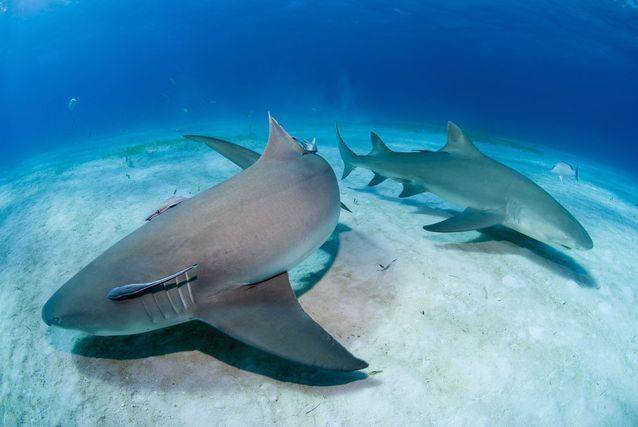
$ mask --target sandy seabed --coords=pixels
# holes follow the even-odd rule
[[[638,419],[638,212],[635,181],[608,168],[562,153],[516,144],[477,144],[485,153],[523,172],[551,193],[583,223],[595,241],[595,249],[586,252],[558,250],[505,230],[451,234],[427,233],[421,226],[446,218],[453,207],[430,194],[399,200],[400,184],[388,182],[372,189],[366,187],[371,172],[358,170],[341,183],[342,199],[354,212],[342,212],[339,227],[324,247],[292,271],[292,283],[306,311],[353,353],[371,364],[364,372],[337,374],[291,365],[239,343],[196,321],[147,334],[125,337],[92,337],[48,327],[40,320],[41,307],[53,291],[96,256],[143,223],[145,217],[174,193],[191,196],[236,174],[240,170],[207,147],[179,138],[180,132],[198,132],[227,137],[260,152],[266,139],[265,129],[253,137],[230,123],[176,130],[144,132],[89,142],[38,156],[2,172],[0,179],[0,419],[4,425],[265,425],[637,425]],[[342,124],[342,134],[358,153],[369,151],[368,130],[375,129],[394,150],[441,147],[445,136],[433,130],[385,126]],[[318,136],[319,152],[342,174],[332,126],[297,126],[281,121],[300,137]],[[581,180],[561,182],[548,172],[555,161],[579,162]]]

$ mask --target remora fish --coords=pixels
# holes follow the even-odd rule
[[[357,155],[347,147],[337,129],[338,146],[344,163],[343,180],[356,166],[374,171],[374,176],[368,185],[375,186],[389,178],[403,183],[403,190],[399,197],[408,197],[425,192],[431,192],[466,210],[441,222],[423,227],[428,231],[439,232],[460,232],[480,229],[501,224],[542,242],[586,250],[593,248],[593,242],[585,229],[572,215],[549,194],[529,179],[512,169],[482,154],[454,123],[448,122],[448,134],[447,143],[440,151],[398,152],[391,151],[373,131],[371,135],[373,149],[369,155]]]
[[[367,364],[353,356],[304,312],[291,289],[287,271],[325,242],[335,228],[339,215],[339,189],[334,173],[326,161],[316,154],[308,153],[271,117],[269,142],[262,157],[252,166],[228,180],[168,209],[114,245],[65,283],[43,307],[42,318],[49,325],[78,330],[97,335],[120,335],[140,333],[198,319],[247,344],[294,362],[321,368],[348,371],[365,368]]]

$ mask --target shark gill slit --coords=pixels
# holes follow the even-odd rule
[[[186,280],[186,284],[189,294],[190,299],[192,304],[194,305],[195,303],[191,287],[190,280],[188,274],[188,272],[185,272]]]
[[[152,296],[159,311],[164,319],[166,319],[168,318],[164,313],[157,298],[155,293],[151,293]]]
[[[188,307],[182,292],[181,287],[179,283],[179,278],[176,278],[176,285],[177,291],[185,311],[187,311]]]
[[[171,307],[175,313],[175,314],[179,315],[179,312],[171,297],[170,293],[170,289],[166,289],[165,286],[165,284],[161,285],[164,287],[166,295]]]
[[[145,311],[152,323],[156,323],[154,318],[151,314],[149,310],[143,297],[142,296],[141,300]]]

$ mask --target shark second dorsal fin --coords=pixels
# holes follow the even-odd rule
[[[372,145],[372,149],[369,155],[377,155],[386,153],[390,153],[391,151],[378,135],[374,131],[370,131],[370,136]]]
[[[454,154],[474,156],[482,155],[480,152],[458,126],[452,122],[448,122],[447,127],[447,143],[440,151]]]
[[[306,151],[295,141],[293,137],[288,134],[280,124],[269,114],[269,139],[265,150],[260,159],[269,159],[284,160],[302,156]]]

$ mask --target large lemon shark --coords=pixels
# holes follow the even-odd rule
[[[368,365],[350,353],[303,311],[291,288],[287,272],[326,241],[337,225],[340,209],[339,187],[332,168],[313,148],[291,137],[274,119],[269,118],[269,141],[263,155],[246,166],[245,170],[226,181],[163,211],[104,252],[64,284],[45,304],[42,311],[43,320],[49,325],[78,330],[95,335],[121,335],[141,333],[197,319],[207,323],[242,342],[291,361],[320,368],[344,371],[363,369]]]
[[[592,239],[582,225],[554,198],[531,180],[514,170],[482,154],[456,124],[448,121],[447,132],[447,143],[440,151],[397,152],[390,150],[376,133],[371,132],[372,150],[368,155],[356,155],[344,142],[337,127],[338,146],[344,165],[343,180],[358,166],[375,172],[368,186],[375,186],[389,178],[404,184],[400,197],[408,197],[425,192],[430,192],[465,210],[438,223],[423,227],[431,232],[460,232],[481,229],[497,225],[503,225],[542,242],[565,247],[587,250],[593,247]]]

